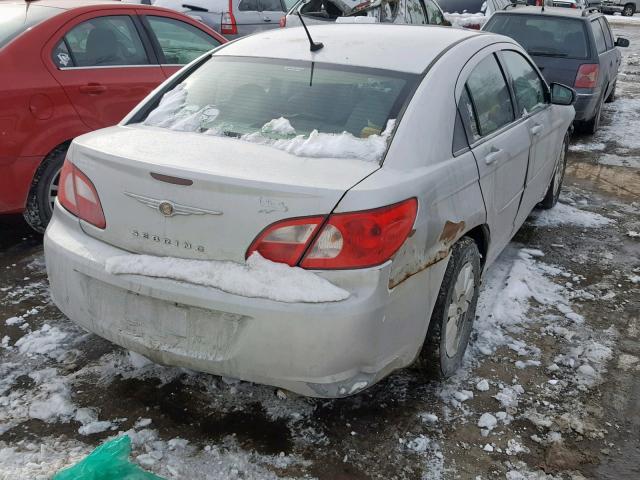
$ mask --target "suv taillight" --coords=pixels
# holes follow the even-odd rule
[[[316,216],[279,221],[269,226],[256,238],[247,251],[247,258],[256,250],[264,257],[276,262],[286,263],[292,266],[298,264],[305,269],[335,269],[364,268],[382,264],[391,258],[403,244],[411,231],[416,217],[418,204],[414,197],[399,203],[371,210],[345,213],[336,213],[329,216]]]
[[[221,24],[221,34],[235,35],[238,33],[236,21],[233,13],[231,11],[223,13]]]
[[[575,88],[592,88],[596,87],[599,71],[599,64],[582,64],[579,68],[574,84]]]
[[[66,159],[60,172],[58,199],[61,205],[72,214],[89,223],[101,229],[106,228],[106,223],[102,207],[95,187],[89,178],[72,163]]]

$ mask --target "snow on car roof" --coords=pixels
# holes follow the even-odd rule
[[[272,30],[249,36],[228,44],[217,52],[216,55],[259,57],[321,62],[375,68],[379,68],[412,73],[422,73],[437,56],[458,41],[484,34],[471,30],[456,29],[448,27],[371,24],[333,24],[329,25],[309,25],[309,30],[314,41],[324,43],[324,48],[316,52],[310,52],[308,40],[302,27]]]

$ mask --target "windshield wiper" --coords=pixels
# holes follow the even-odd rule
[[[538,51],[531,50],[527,51],[530,55],[542,56],[553,57],[567,57],[568,55],[569,54],[556,52],[556,53],[545,51]]]

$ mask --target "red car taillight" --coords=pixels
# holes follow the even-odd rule
[[[91,180],[73,164],[67,160],[65,160],[60,174],[58,199],[61,205],[71,213],[83,220],[101,229],[106,228],[106,222],[98,194]]]
[[[286,26],[286,16],[282,16],[279,20],[279,27],[281,28],[285,28]]]
[[[579,68],[574,84],[575,88],[593,88],[597,85],[597,81],[599,72],[599,64],[582,64]]]
[[[221,26],[221,34],[234,35],[238,33],[236,21],[233,13],[230,11],[224,13],[222,17]]]
[[[401,247],[411,231],[417,214],[417,200],[412,198],[399,203],[371,210],[354,212],[333,214],[328,217],[317,216],[280,221],[266,228],[256,239],[247,251],[247,257],[256,251],[266,258],[276,262],[286,263],[292,266],[298,264],[303,268],[312,269],[339,269],[371,267],[386,262]]]

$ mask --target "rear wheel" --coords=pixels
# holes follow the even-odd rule
[[[608,97],[606,98],[605,103],[611,103],[616,100],[615,99],[616,90],[617,80],[614,84],[612,89]]]
[[[480,254],[477,245],[471,238],[463,237],[452,248],[451,255],[432,315],[426,340],[422,350],[421,355],[427,369],[439,377],[446,378],[454,374],[459,367],[466,350],[474,319],[479,291],[481,271]]]
[[[566,167],[566,162],[569,139],[569,135],[566,134],[562,145],[560,153],[555,165],[553,174],[546,194],[543,200],[539,204],[538,206],[543,209],[551,209],[557,204],[560,194],[561,189]]]
[[[633,16],[635,13],[635,5],[631,3],[629,3],[625,5],[622,12],[622,16]]]
[[[600,99],[593,117],[589,120],[583,123],[581,129],[586,133],[590,134],[594,134],[598,131],[600,124],[602,107],[603,101]]]
[[[69,144],[65,144],[52,151],[44,160],[36,172],[32,183],[27,201],[24,217],[27,223],[36,231],[43,234],[52,216],[54,203],[58,193],[58,184],[61,170]]]

